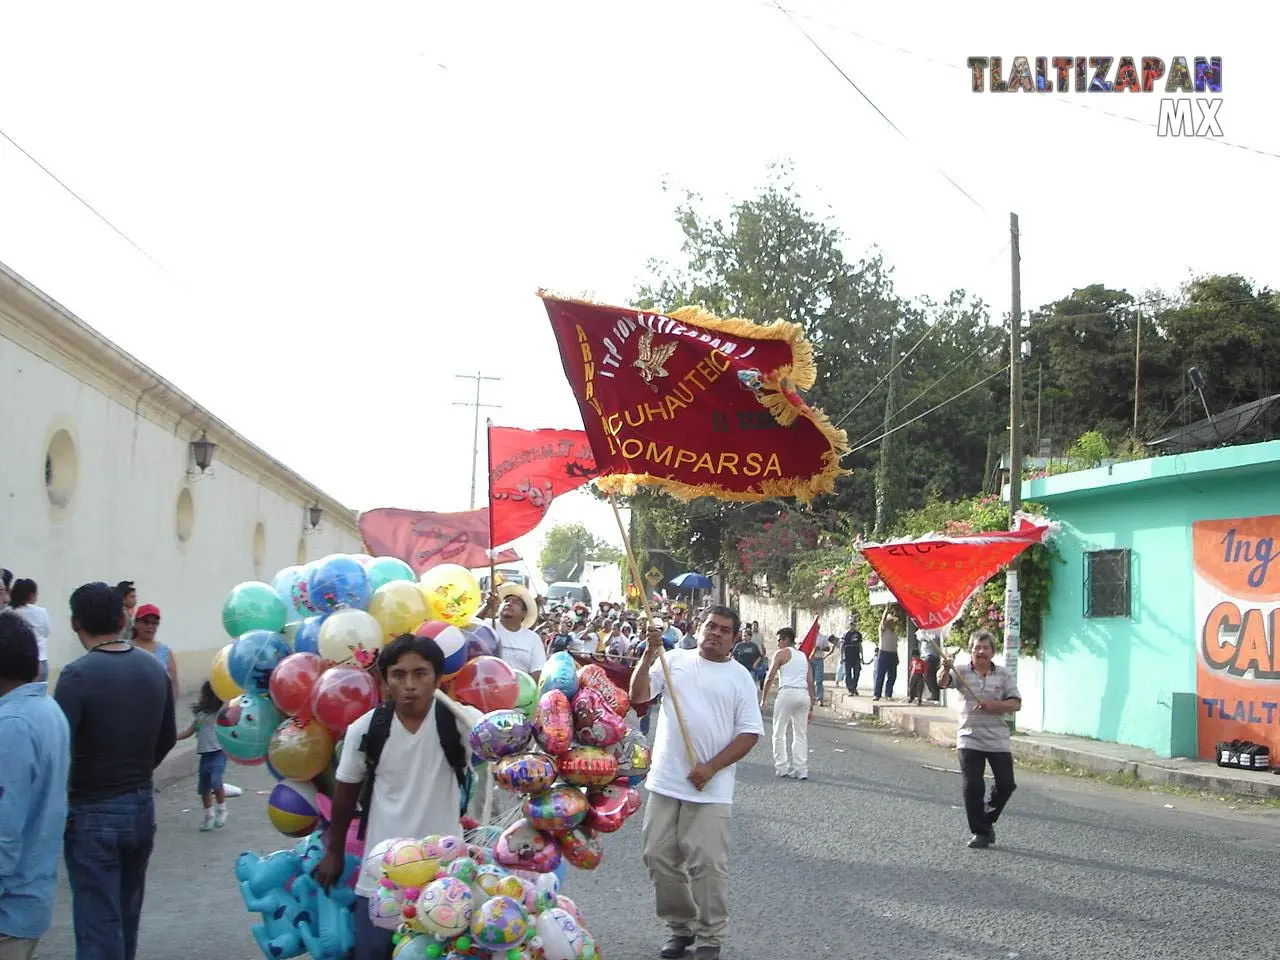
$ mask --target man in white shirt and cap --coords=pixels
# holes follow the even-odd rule
[[[532,628],[537,619],[538,609],[536,600],[531,592],[521,584],[509,582],[501,585],[497,591],[498,607],[498,621],[495,631],[500,642],[501,656],[512,668],[524,671],[537,681],[546,660],[546,653],[542,641]]]

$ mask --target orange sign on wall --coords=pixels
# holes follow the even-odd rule
[[[1280,515],[1193,523],[1197,649],[1198,751],[1201,758],[1213,759],[1216,742],[1243,739],[1270,745],[1273,757],[1280,754],[1280,519]]]

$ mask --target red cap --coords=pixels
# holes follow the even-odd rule
[[[149,616],[153,616],[159,619],[161,615],[159,607],[154,604],[148,603],[137,607],[134,616],[135,621],[143,619]]]

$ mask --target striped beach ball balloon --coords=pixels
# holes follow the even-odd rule
[[[311,784],[287,780],[279,783],[272,789],[268,801],[268,817],[273,826],[284,835],[297,838],[308,836],[318,827],[321,817],[317,801],[317,790]]]
[[[441,621],[427,621],[414,632],[419,636],[434,640],[444,653],[444,677],[446,678],[458,672],[467,661],[467,637],[460,628]]]

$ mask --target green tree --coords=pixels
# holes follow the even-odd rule
[[[611,544],[595,536],[581,523],[558,524],[548,531],[539,558],[539,565],[545,579],[549,582],[573,580],[580,575],[587,561],[619,562],[624,557],[623,553]]]

